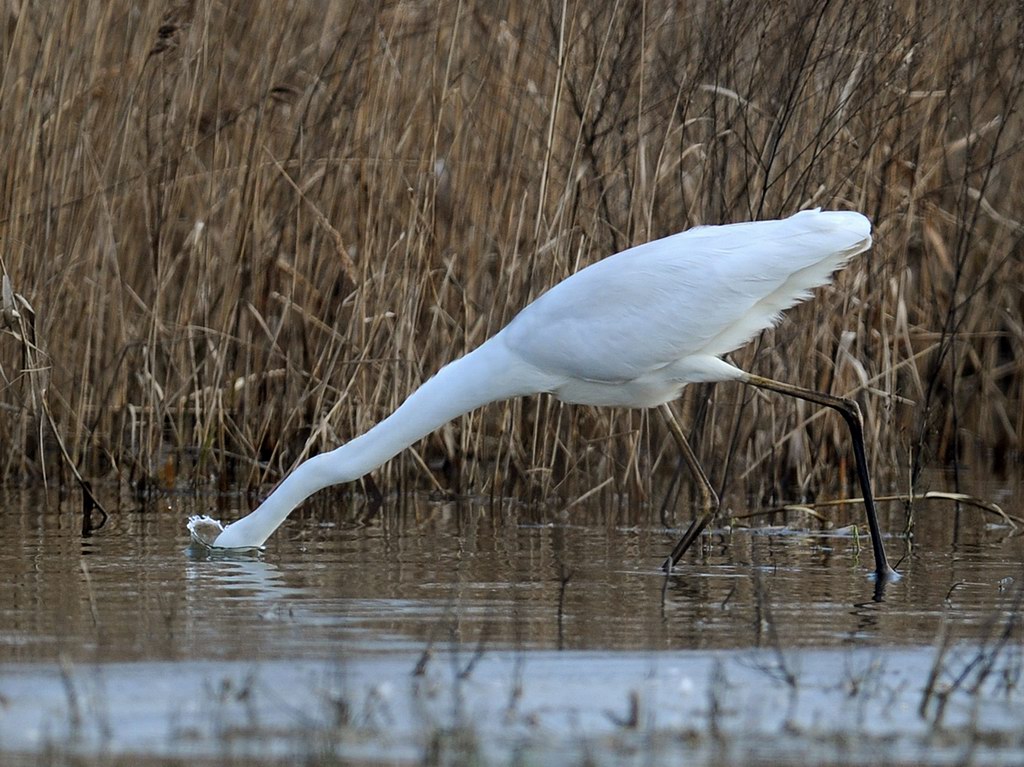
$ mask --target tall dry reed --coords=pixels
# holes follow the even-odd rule
[[[0,20],[0,137],[6,158],[0,170],[0,268],[7,279],[0,342],[0,478],[52,477],[73,465],[87,478],[159,484],[272,481],[299,459],[343,442],[377,422],[439,366],[483,341],[550,284],[612,251],[694,225],[781,216],[809,206],[859,209],[875,221],[876,247],[773,331],[733,356],[739,365],[765,375],[861,399],[876,470],[914,479],[923,465],[948,464],[978,444],[1002,462],[1015,458],[1024,432],[1022,283],[1022,30],[1019,6],[1003,2],[662,2],[236,3],[192,2],[8,3]],[[432,488],[534,497],[571,496],[596,487],[642,499],[677,460],[659,420],[642,412],[574,407],[537,397],[484,408],[443,428],[375,473],[365,488]],[[715,484],[762,493],[811,494],[852,476],[844,431],[837,418],[732,385],[690,387],[681,405]]]

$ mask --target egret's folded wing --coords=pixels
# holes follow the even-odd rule
[[[624,251],[594,264],[563,281],[525,308],[502,333],[510,350],[548,373],[610,383],[630,380],[696,353],[720,355],[739,346],[776,321],[780,312],[806,297],[811,288],[828,282],[833,271],[851,257],[870,246],[870,224],[861,214],[806,211],[784,220],[697,228]]]

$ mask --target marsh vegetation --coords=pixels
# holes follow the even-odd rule
[[[859,209],[874,219],[876,247],[782,326],[734,356],[747,370],[861,399],[876,468],[896,472],[901,491],[914,491],[923,466],[989,459],[999,470],[1015,460],[1023,431],[1021,281],[1021,33],[1018,7],[1005,3],[738,3],[685,6],[630,0],[616,4],[336,3],[259,4],[243,9],[221,3],[26,4],[8,7],[0,32],[4,66],[0,136],[8,152],[0,183],[4,309],[0,351],[0,477],[31,481],[76,467],[86,477],[161,486],[272,482],[298,459],[348,440],[382,418],[439,366],[478,344],[546,287],[586,264],[624,247],[691,226],[779,216],[809,206]],[[363,489],[403,487],[541,498],[578,495],[594,487],[641,501],[677,460],[660,423],[641,412],[566,407],[543,397],[493,406],[455,422],[375,473]],[[717,458],[710,472],[716,485],[769,498],[835,492],[837,460],[848,458],[841,425],[828,417],[727,385],[691,388],[683,403],[700,454]]]

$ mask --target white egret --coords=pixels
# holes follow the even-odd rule
[[[720,358],[775,323],[784,310],[809,297],[811,289],[829,283],[832,273],[871,245],[870,221],[859,213],[808,210],[782,220],[699,227],[623,251],[587,267],[551,288],[519,313],[506,327],[473,351],[447,365],[408,397],[392,415],[347,444],[304,461],[250,514],[224,527],[208,517],[192,517],[188,527],[196,539],[217,548],[260,548],[296,506],[318,489],[357,479],[451,419],[497,400],[546,392],[567,403],[648,408],[661,405],[673,435],[701,487],[706,502],[664,564],[669,572],[715,514],[719,501],[666,403],[679,397],[686,383],[736,381],[831,407],[841,413],[849,426],[868,519],[878,580],[891,578],[875,510],[864,449],[861,413],[855,401],[748,374]]]

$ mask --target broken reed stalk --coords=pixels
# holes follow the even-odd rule
[[[962,493],[951,493],[939,491],[931,491],[918,495],[889,495],[874,497],[875,502],[898,502],[906,505],[935,500],[942,500],[975,507],[996,516],[1014,533],[1024,526],[1024,518],[1007,513],[996,503]],[[816,510],[821,509],[863,504],[863,498],[851,497],[840,499],[790,504],[743,514],[730,516],[734,520],[741,520],[787,512],[801,512],[814,517],[820,521],[825,521],[825,517]]]
[[[0,278],[0,335],[4,334],[12,338],[20,348],[22,359],[22,371],[27,375],[32,402],[36,405],[34,412],[38,418],[40,410],[49,426],[49,436],[55,441],[64,464],[80,487],[83,497],[83,536],[104,524],[108,515],[102,504],[96,499],[89,482],[82,477],[76,462],[69,453],[49,405],[47,385],[49,369],[46,352],[37,346],[35,332],[36,314],[30,303],[20,294],[15,292],[8,274],[4,270]],[[99,511],[101,518],[98,524],[93,523],[93,511]],[[0,261],[0,270],[4,266]],[[40,426],[40,435],[44,431]]]

